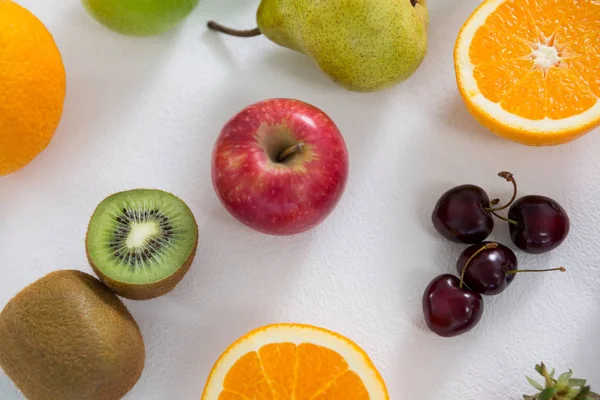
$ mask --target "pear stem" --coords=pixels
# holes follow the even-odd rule
[[[498,243],[492,242],[486,244],[480,248],[468,259],[463,268],[460,279],[460,283],[459,288],[462,289],[464,284],[464,277],[467,269],[469,265],[476,256],[485,250],[489,249],[493,249],[498,247]]]
[[[544,272],[557,271],[566,272],[566,270],[564,267],[560,267],[558,268],[549,269],[533,270],[510,270],[505,272],[508,274],[514,274],[522,272]]]
[[[244,37],[246,38],[259,36],[262,34],[258,27],[250,30],[238,30],[226,27],[214,21],[209,21],[207,24],[208,28],[212,30],[233,36],[240,37]]]
[[[507,204],[498,207],[492,208],[486,208],[485,211],[488,212],[495,212],[503,210],[511,206],[514,202],[516,198],[517,194],[517,185],[512,173],[506,171],[502,171],[497,175],[505,179],[513,184],[513,193],[512,197]]]
[[[277,160],[279,162],[283,162],[291,156],[300,152],[301,152],[304,147],[304,143],[298,143],[296,144],[291,146],[286,149],[278,155]]]

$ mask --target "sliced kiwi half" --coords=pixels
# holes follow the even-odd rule
[[[170,193],[155,189],[134,189],[113,194],[105,199],[98,205],[91,218],[86,237],[86,249],[89,262],[100,279],[117,294],[123,297],[136,300],[151,299],[165,294],[173,289],[183,278],[188,271],[195,256],[198,244],[198,227],[192,211],[181,199]]]

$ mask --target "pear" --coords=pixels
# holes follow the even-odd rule
[[[340,86],[355,92],[374,92],[394,86],[410,77],[420,66],[427,52],[429,16],[426,0],[262,0],[257,11],[257,28],[245,31],[230,29],[212,21],[207,24],[210,29],[240,37],[254,37],[262,34],[276,44],[310,56],[322,71]]]

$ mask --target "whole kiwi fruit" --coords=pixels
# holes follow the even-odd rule
[[[139,327],[121,300],[109,289],[93,276],[77,270],[59,270],[45,276],[26,287],[8,302],[0,314],[0,366],[28,400],[119,400],[131,390],[141,376],[145,362],[145,347]]]

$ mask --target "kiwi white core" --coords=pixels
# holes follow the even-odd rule
[[[130,231],[129,235],[126,241],[127,248],[132,249],[143,247],[144,244],[150,239],[157,236],[159,232],[157,224],[155,222],[139,223],[131,223]]]

